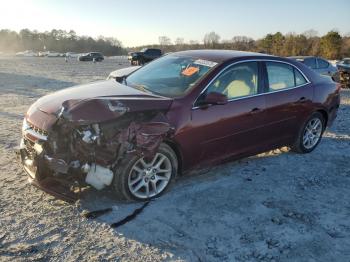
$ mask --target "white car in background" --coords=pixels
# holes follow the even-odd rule
[[[80,56],[81,54],[82,53],[68,52],[65,54],[66,57],[71,58],[76,58]]]
[[[108,77],[107,76],[107,80],[111,79],[115,79],[117,82],[122,83],[124,79],[132,73],[142,67],[140,66],[133,66],[129,67],[116,70],[110,73]]]
[[[17,56],[30,57],[34,57],[39,55],[37,53],[32,51],[33,50],[28,50],[21,52],[17,52],[16,55]]]
[[[61,53],[48,51],[46,56],[49,57],[60,57],[63,55]]]

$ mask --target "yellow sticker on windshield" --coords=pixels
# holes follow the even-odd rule
[[[182,75],[187,76],[191,76],[200,71],[199,70],[199,69],[200,68],[191,66],[187,68],[182,71]]]

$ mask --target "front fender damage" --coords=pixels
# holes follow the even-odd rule
[[[48,133],[48,139],[43,145],[43,150],[38,156],[52,172],[52,176],[59,177],[78,185],[89,184],[99,190],[111,184],[116,170],[120,167],[120,161],[129,154],[135,154],[142,157],[153,157],[162,141],[170,138],[173,134],[173,129],[169,124],[165,114],[166,108],[154,109],[150,107],[145,110],[141,110],[144,106],[138,105],[139,111],[131,106],[136,102],[129,103],[124,101],[105,99],[95,99],[87,101],[64,101],[62,108],[57,114],[57,120]]]

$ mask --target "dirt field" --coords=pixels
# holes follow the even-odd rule
[[[342,90],[342,101],[338,117],[333,127],[327,131],[319,147],[312,154],[300,155],[289,152],[285,148],[227,164],[180,179],[167,194],[149,204],[136,218],[113,230],[109,225],[129,215],[142,204],[115,202],[108,194],[98,193],[92,190],[74,206],[58,200],[27,184],[27,177],[16,162],[13,148],[18,144],[23,116],[29,105],[42,95],[65,87],[106,78],[109,72],[128,65],[124,60],[108,59],[101,63],[79,62],[72,60],[66,64],[63,58],[0,58],[0,261],[196,261],[337,261],[350,262],[350,90]],[[87,210],[93,210],[111,207],[113,211],[96,219],[87,219],[82,214]]]

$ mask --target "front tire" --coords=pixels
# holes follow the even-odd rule
[[[114,188],[118,197],[123,199],[145,201],[158,197],[167,190],[167,189],[174,180],[177,173],[178,163],[176,155],[172,149],[166,144],[162,143],[159,147],[154,157],[148,160],[144,157],[136,155],[130,155],[125,157],[119,166],[117,171],[115,172],[114,183]]]
[[[325,129],[325,120],[322,114],[318,112],[314,112],[308,119],[304,124],[300,131],[294,145],[292,146],[292,150],[299,153],[309,153],[313,151],[317,146],[320,142],[324,131]]]

